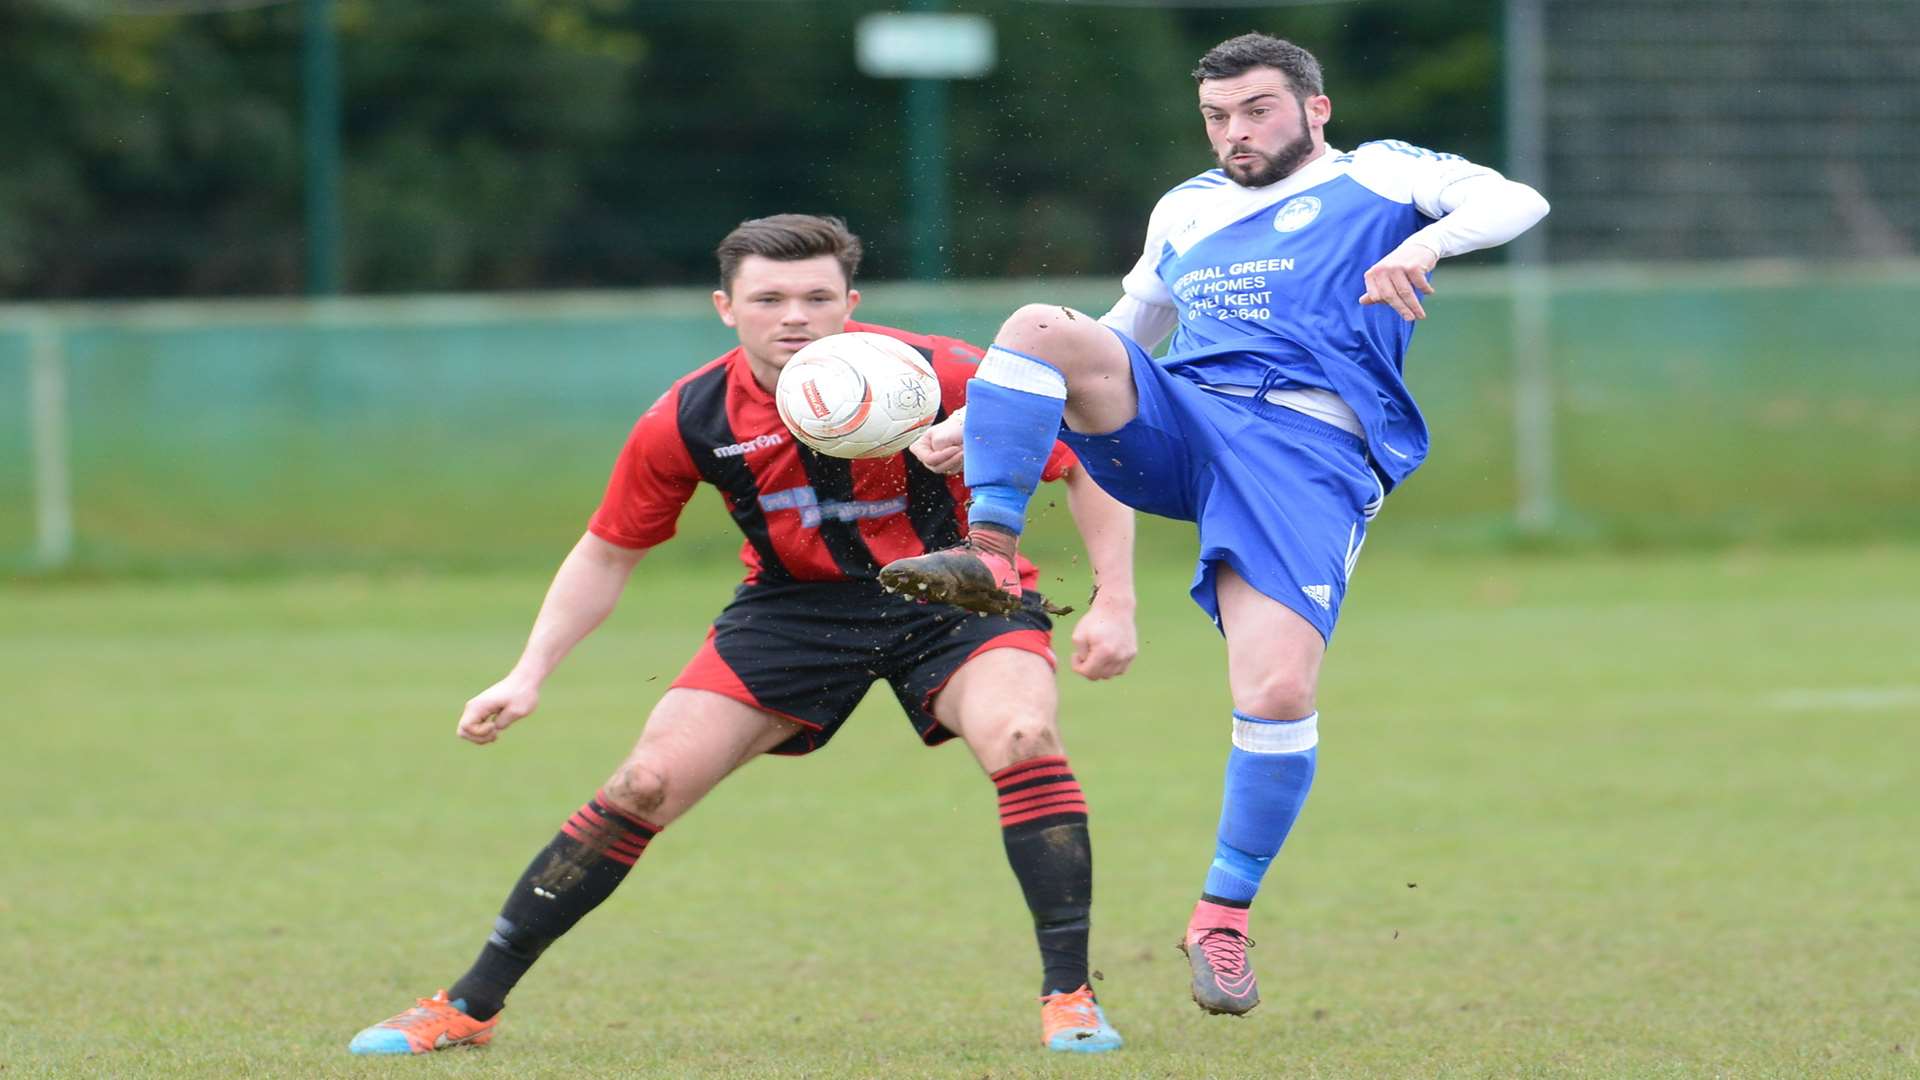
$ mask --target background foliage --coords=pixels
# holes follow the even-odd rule
[[[337,0],[345,111],[343,134],[346,282],[353,291],[505,289],[704,282],[716,238],[744,217],[795,209],[844,214],[869,239],[871,275],[904,275],[902,85],[863,77],[853,65],[853,27],[872,0],[726,4],[597,0],[467,0],[453,5]],[[10,164],[0,172],[0,294],[22,298],[288,293],[302,288],[302,149],[298,4],[199,14],[139,14],[71,0],[0,5],[0,140]],[[1223,37],[1257,28],[1298,36],[1323,58],[1336,104],[1335,140],[1395,136],[1490,160],[1498,124],[1492,6],[1481,0],[1430,0],[1418,5],[1325,4],[1257,10],[1107,8],[989,0],[964,5],[995,20],[1001,60],[993,75],[952,88],[953,273],[968,277],[1116,272],[1136,254],[1145,207],[1170,185],[1208,165],[1185,76],[1200,53]]]

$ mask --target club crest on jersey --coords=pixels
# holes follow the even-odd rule
[[[1287,233],[1298,231],[1313,222],[1320,213],[1322,206],[1321,201],[1315,196],[1300,196],[1285,203],[1276,214],[1274,221],[1274,227],[1278,232]]]

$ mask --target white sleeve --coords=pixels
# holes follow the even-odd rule
[[[1500,245],[1518,237],[1548,214],[1548,202],[1531,187],[1505,178],[1490,170],[1448,181],[1434,192],[1431,202],[1417,203],[1423,213],[1439,219],[1408,238],[1429,247],[1442,259]]]
[[[1163,196],[1150,215],[1143,253],[1123,279],[1123,295],[1099,321],[1125,334],[1151,352],[1177,323],[1178,317],[1174,298],[1156,271],[1166,240],[1169,196]]]
[[[1178,323],[1178,313],[1175,307],[1144,302],[1130,293],[1121,296],[1107,313],[1100,317],[1099,322],[1123,333],[1151,353]]]
[[[1354,179],[1387,197],[1412,204],[1424,215],[1438,220],[1410,236],[1445,258],[1503,244],[1520,235],[1546,215],[1549,205],[1529,186],[1508,180],[1496,171],[1452,154],[1438,153],[1393,139],[1364,144],[1354,152]]]

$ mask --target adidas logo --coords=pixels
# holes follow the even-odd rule
[[[1330,610],[1332,594],[1331,586],[1322,584],[1301,587],[1303,593],[1324,609]]]

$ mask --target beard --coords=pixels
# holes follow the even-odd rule
[[[1314,152],[1314,143],[1303,105],[1300,112],[1302,133],[1299,138],[1284,145],[1271,153],[1244,146],[1231,147],[1219,155],[1218,160],[1227,176],[1241,186],[1249,188],[1264,187],[1285,178],[1295,171]],[[1239,165],[1229,162],[1228,157],[1235,153],[1252,153],[1257,159],[1252,165]]]

